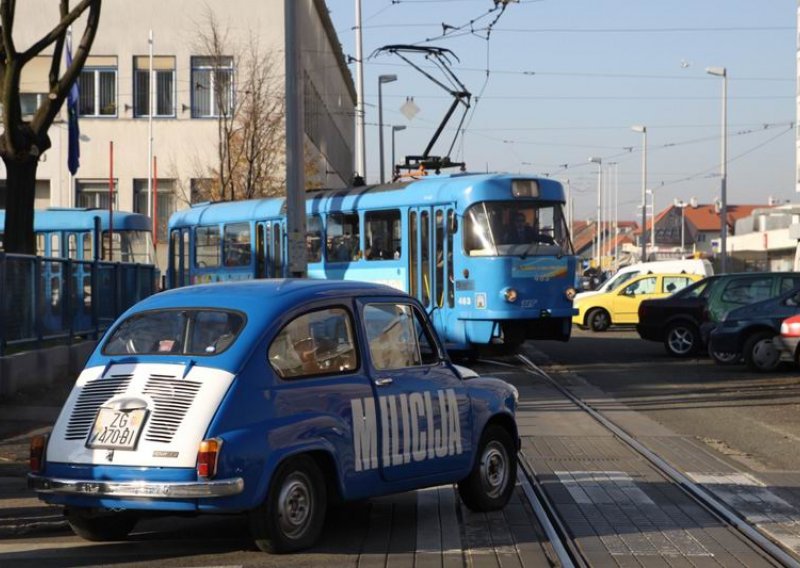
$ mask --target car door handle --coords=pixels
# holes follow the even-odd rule
[[[381,378],[378,378],[374,380],[375,385],[379,387],[388,386],[392,384],[393,383],[393,379],[389,377],[385,377]]]

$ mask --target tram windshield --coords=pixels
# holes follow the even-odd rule
[[[108,246],[108,232],[104,231],[102,240],[103,260],[109,260],[120,262],[147,264],[154,264],[154,255],[152,237],[150,231],[122,230],[120,231],[114,231],[112,236],[113,248],[112,247],[113,256],[109,255]]]
[[[566,255],[574,253],[560,203],[546,202],[526,203],[518,200],[506,202],[481,202],[470,207],[465,213],[464,234],[464,249],[469,256],[539,256]]]

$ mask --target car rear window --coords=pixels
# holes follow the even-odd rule
[[[213,356],[226,350],[235,342],[244,326],[245,318],[243,314],[231,311],[206,309],[178,309],[143,312],[132,315],[120,324],[104,344],[102,353],[106,355],[148,354],[157,355],[186,354],[204,356]]]

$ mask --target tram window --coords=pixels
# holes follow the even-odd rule
[[[175,280],[174,285],[181,285],[184,283],[179,282],[180,260],[181,251],[180,242],[180,230],[173,230],[170,235],[170,242],[172,263],[171,261],[172,278]]]
[[[430,256],[430,225],[428,212],[423,211],[420,216],[421,246],[421,257],[420,262],[422,270],[421,276],[422,278],[422,295],[421,302],[426,308],[430,306],[430,295],[431,291],[430,284],[430,278],[431,274],[429,262]]]
[[[85,260],[90,261],[94,260],[93,242],[93,238],[91,233],[86,232],[82,234],[82,245],[83,253],[82,258]]]
[[[437,210],[435,214],[435,239],[436,261],[435,301],[439,308],[444,306],[444,265],[445,261],[444,254],[444,215],[442,210]]]
[[[265,226],[260,222],[256,227],[256,278],[264,278],[266,275],[266,256],[265,252],[266,248],[265,233]]]
[[[190,268],[189,264],[190,252],[190,234],[188,229],[182,229],[182,237],[183,249],[181,254],[183,261],[183,277],[182,284],[185,285],[189,284],[189,280]],[[176,265],[176,271],[178,268]]]
[[[384,260],[399,259],[401,255],[401,226],[399,210],[367,212],[365,218],[367,246],[366,255],[367,260]]]
[[[454,242],[454,234],[457,229],[457,220],[454,212],[451,208],[447,214],[448,218],[447,227],[448,225],[447,238],[447,273],[449,281],[447,289],[448,299],[448,307],[454,307],[455,302],[454,301],[454,254],[453,246]]]
[[[49,256],[55,258],[60,257],[60,235],[57,233],[50,233],[50,252]]]
[[[273,277],[280,277],[283,275],[282,264],[282,242],[281,225],[276,222],[273,226],[273,239],[272,244],[273,266]]]
[[[358,215],[354,213],[332,213],[327,216],[327,236],[326,251],[328,262],[348,262],[360,258],[360,228]]]
[[[251,261],[251,232],[249,223],[237,223],[225,225],[223,246],[224,252],[224,261],[226,266],[248,266]]]
[[[68,259],[78,259],[77,242],[77,237],[75,233],[69,233],[67,236],[67,243]]]
[[[42,233],[36,233],[36,255],[41,256],[45,256],[45,235]],[[0,234],[0,249],[2,246],[2,234]]]
[[[319,215],[312,215],[307,217],[306,222],[306,240],[307,262],[320,262],[322,255],[322,222]]]
[[[409,280],[410,284],[409,291],[411,296],[418,297],[417,272],[417,235],[418,231],[417,222],[417,213],[413,210],[409,215],[409,237],[408,241],[409,245]]]
[[[197,267],[214,267],[219,266],[220,258],[220,239],[219,228],[216,226],[206,226],[204,227],[197,227],[195,231],[195,262]]]

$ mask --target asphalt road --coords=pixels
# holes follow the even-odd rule
[[[616,330],[598,333],[573,329],[572,339],[568,343],[536,341],[536,348],[544,352],[553,362],[562,364],[604,392],[680,434],[694,437],[755,471],[800,470],[800,372],[788,365],[773,373],[761,374],[750,372],[743,366],[718,366],[705,356],[680,360],[667,355],[662,344],[640,340],[635,330]]]

